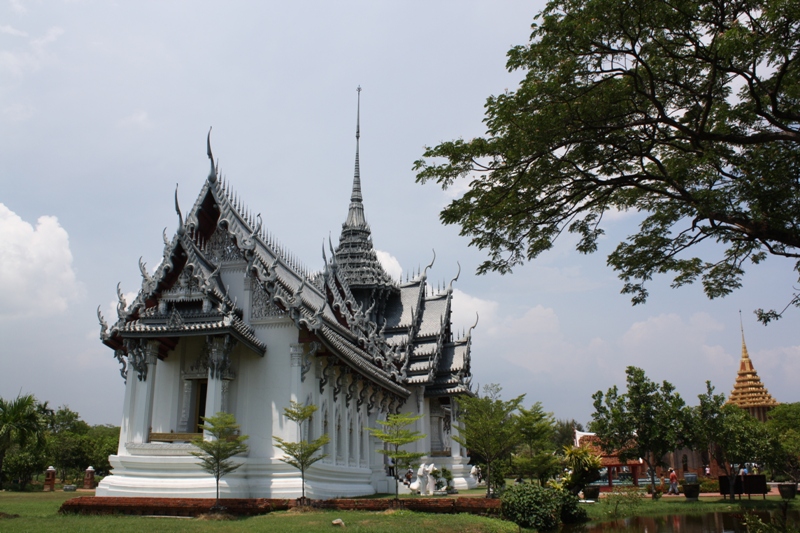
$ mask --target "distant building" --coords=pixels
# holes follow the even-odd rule
[[[119,290],[118,319],[109,326],[98,311],[102,342],[113,350],[126,383],[118,454],[109,457],[114,472],[99,484],[97,496],[161,496],[211,498],[215,495],[215,480],[201,469],[190,441],[197,436],[202,417],[222,411],[234,414],[244,434],[249,435],[249,453],[236,459],[242,467],[223,478],[220,488],[223,497],[300,497],[301,473],[280,460],[284,453],[274,445],[273,436],[292,441],[328,434],[327,457],[306,472],[306,494],[313,498],[357,496],[393,490],[393,481],[385,471],[384,456],[375,451],[383,445],[368,432],[390,413],[405,412],[422,415],[414,428],[427,436],[408,447],[427,456],[424,461],[452,470],[456,488],[474,488],[465,450],[454,439],[458,414],[454,397],[471,393],[471,330],[456,336],[451,327],[452,283],[434,290],[426,281],[430,266],[403,282],[388,275],[378,261],[364,213],[358,155],[359,130],[357,126],[355,170],[350,203],[337,248],[329,242],[330,256],[323,251],[323,271],[308,271],[267,232],[218,173],[209,145],[210,172],[185,219],[175,201],[180,225],[171,240],[164,235],[163,259],[153,274],[140,263],[142,286],[134,301],[128,304]],[[319,407],[302,434],[283,414],[291,401]],[[292,198],[272,198],[268,201],[299,201],[296,217],[308,217],[302,206],[303,190]]]
[[[738,374],[727,403],[735,405],[747,411],[754,417],[763,422],[767,420],[768,411],[779,404],[769,393],[761,381],[749,356],[742,329],[742,352]]]

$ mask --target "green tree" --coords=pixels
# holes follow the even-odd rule
[[[578,446],[568,445],[563,448],[563,457],[562,461],[563,465],[569,472],[562,480],[564,488],[572,494],[577,495],[586,485],[595,481],[600,478],[599,472],[602,467],[601,457],[597,455],[587,446]]]
[[[5,478],[3,467],[5,456],[15,445],[24,448],[30,443],[40,445],[44,438],[44,428],[43,421],[37,409],[37,401],[33,395],[20,395],[15,399],[10,401],[0,398],[0,488]]]
[[[117,453],[119,445],[119,439],[120,429],[118,426],[104,425],[95,425],[90,428],[84,437],[85,454],[90,465],[94,467],[98,474],[103,473],[107,473],[111,468],[109,461],[109,456]]]
[[[554,452],[553,439],[555,428],[555,421],[552,414],[544,411],[541,402],[537,402],[528,409],[520,407],[518,417],[520,434],[523,441],[512,458],[512,467],[518,476],[532,479],[537,478],[542,485],[558,470],[559,461]]]
[[[573,419],[567,420],[560,420],[560,419],[555,421],[553,440],[554,447],[557,451],[561,451],[566,446],[572,446],[575,442],[575,431],[584,431],[584,426]]]
[[[713,394],[714,389],[708,381],[706,393],[699,395],[699,405],[694,412],[695,437],[696,447],[707,451],[730,480],[730,496],[734,499],[736,468],[747,462],[763,462],[769,459],[772,444],[767,427],[739,407],[725,403],[725,396],[721,394]]]
[[[30,444],[24,448],[17,446],[13,448],[7,455],[4,462],[4,468],[10,480],[19,482],[19,490],[24,491],[27,485],[31,480],[33,476],[44,471],[47,465],[46,460],[45,445],[40,445]]]
[[[633,210],[644,214],[637,231],[608,255],[608,264],[616,270],[634,304],[647,300],[646,284],[655,274],[674,273],[673,287],[700,280],[709,298],[724,296],[740,286],[745,262],[760,263],[767,255],[800,259],[800,45],[800,9],[785,0],[729,2],[646,0],[551,0],[535,18],[529,43],[508,51],[507,69],[525,74],[517,89],[486,99],[486,136],[445,142],[427,149],[414,166],[418,182],[434,181],[445,189],[461,178],[469,178],[469,190],[440,212],[443,223],[459,225],[472,244],[489,252],[478,272],[505,271],[548,250],[563,232],[578,234],[577,251],[593,253],[603,233],[603,217],[608,213]],[[781,313],[758,311],[765,323]],[[797,293],[789,304],[800,305]]]
[[[284,414],[286,418],[297,423],[301,439],[296,442],[287,441],[279,437],[273,437],[277,447],[283,451],[287,457],[281,458],[282,461],[300,470],[302,487],[302,500],[305,501],[305,474],[309,467],[328,455],[318,453],[329,441],[329,436],[324,434],[310,442],[302,436],[305,436],[303,425],[310,421],[317,409],[316,405],[304,406],[292,400],[290,407],[284,408]]]
[[[222,509],[219,504],[219,484],[221,477],[238,469],[240,465],[231,460],[234,455],[247,452],[248,446],[244,443],[248,439],[248,435],[239,435],[239,427],[233,414],[218,411],[213,417],[202,417],[204,424],[200,426],[201,431],[208,433],[210,439],[206,440],[202,437],[196,437],[192,442],[200,451],[191,453],[200,459],[200,464],[203,469],[215,478],[216,484],[216,500],[212,510]]]
[[[521,395],[509,401],[503,401],[500,397],[501,387],[496,384],[484,385],[484,396],[462,396],[457,399],[459,413],[456,425],[459,435],[452,438],[472,452],[480,456],[486,461],[487,497],[492,496],[492,484],[497,482],[491,471],[498,469],[499,463],[509,459],[513,451],[521,442],[523,437],[519,430],[519,418],[517,414],[525,395]]]
[[[788,476],[796,483],[800,482],[800,402],[796,403],[781,404],[771,409],[768,415],[767,425],[775,444],[770,462],[770,468],[775,472],[780,472]]]
[[[393,460],[396,471],[395,479],[396,499],[399,499],[399,472],[415,466],[416,462],[425,455],[424,453],[405,451],[402,447],[424,438],[426,435],[414,430],[406,429],[406,427],[420,419],[423,415],[413,415],[409,413],[388,414],[386,421],[377,420],[382,428],[368,428],[371,434],[389,446],[389,449],[381,449],[377,451]]]
[[[49,459],[58,471],[60,479],[63,483],[69,474],[72,477],[85,470],[90,464],[89,449],[84,440],[90,429],[90,425],[81,419],[79,413],[71,410],[67,405],[58,408],[52,415],[48,417],[47,444]]]
[[[647,466],[655,496],[655,467],[665,465],[663,458],[666,453],[691,444],[691,413],[671,383],[665,381],[660,385],[649,380],[642,369],[630,365],[626,370],[627,392],[620,395],[616,386],[609,389],[605,395],[600,390],[593,395],[595,411],[592,415],[590,430],[596,433],[605,452],[617,454],[623,460],[641,458]]]

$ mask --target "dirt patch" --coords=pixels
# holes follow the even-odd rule
[[[313,513],[318,511],[316,509],[310,505],[306,505],[304,506],[298,506],[290,508],[287,512],[289,514],[296,514]]]
[[[9,514],[2,512],[0,512],[0,519],[7,519],[18,518],[19,516],[20,515],[14,514]]]
[[[197,518],[198,520],[209,521],[228,521],[237,519],[237,517],[231,514],[223,512],[216,512],[212,513],[201,514]]]

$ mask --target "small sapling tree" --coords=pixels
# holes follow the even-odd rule
[[[286,418],[297,423],[301,438],[296,442],[290,442],[278,437],[273,437],[277,447],[285,453],[285,457],[280,460],[300,470],[302,487],[302,501],[305,502],[305,473],[310,466],[327,456],[327,454],[317,454],[330,440],[327,433],[312,441],[305,440],[304,424],[310,421],[314,413],[317,409],[317,405],[302,405],[292,400],[290,407],[284,409],[284,414]]]
[[[413,415],[409,413],[400,413],[398,414],[389,414],[386,421],[377,420],[383,428],[369,428],[370,433],[380,440],[389,445],[389,449],[381,449],[376,451],[393,459],[397,473],[413,467],[416,462],[425,455],[424,453],[412,452],[400,449],[403,446],[412,443],[425,437],[426,435],[414,430],[406,429],[406,427],[420,419],[422,415]],[[398,475],[395,475],[395,499],[399,498],[399,486]]]
[[[249,436],[238,434],[239,427],[233,414],[219,412],[215,415],[210,417],[201,417],[205,424],[199,427],[210,436],[211,440],[205,440],[202,436],[195,438],[192,442],[200,451],[191,454],[199,458],[201,467],[208,473],[215,477],[216,485],[216,500],[212,510],[220,510],[224,509],[219,505],[219,484],[221,477],[238,469],[239,465],[230,460],[233,456],[247,451],[248,447],[245,443]]]
[[[500,399],[501,387],[496,384],[484,385],[484,396],[463,396],[458,399],[459,415],[457,424],[458,435],[451,438],[481,457],[486,461],[487,497],[492,496],[492,487],[502,482],[502,477],[493,471],[497,470],[500,462],[509,458],[514,450],[523,440],[523,436],[519,429],[519,418],[516,413],[524,398],[524,394],[507,402]]]

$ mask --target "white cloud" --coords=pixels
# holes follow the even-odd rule
[[[118,319],[117,307],[119,302],[118,298],[109,302],[105,311],[101,310],[106,321],[110,325],[114,324]],[[123,295],[127,308],[134,301],[138,293],[139,292],[125,292]]]
[[[402,272],[402,268],[396,257],[387,252],[379,250],[375,250],[379,261],[386,272],[394,279],[400,279]]]
[[[70,250],[68,233],[60,226],[55,216],[40,216],[35,228],[0,202],[0,318],[13,318],[65,312],[70,302],[79,297],[81,289],[72,266],[73,257]]]
[[[63,28],[57,27],[53,27],[48,29],[44,36],[36,39],[31,40],[31,46],[36,50],[42,52],[45,47],[50,44],[56,41],[64,32]]]
[[[152,123],[147,112],[142,110],[140,110],[120,120],[117,124],[121,127],[133,127],[145,130],[152,128]]]
[[[475,322],[477,316],[479,316],[479,323],[478,327],[483,331],[488,331],[495,327],[498,307],[498,302],[476,298],[456,288],[453,291],[453,299],[451,307],[451,321],[454,329],[458,331],[471,327]]]
[[[0,33],[1,33],[13,36],[22,37],[27,37],[28,35],[26,32],[19,30],[8,25],[0,26]]]
[[[14,122],[18,122],[26,120],[34,114],[36,110],[34,107],[27,105],[17,103],[3,108],[2,113],[7,119]]]
[[[40,69],[43,64],[50,60],[48,49],[49,45],[55,42],[64,32],[63,28],[55,27],[51,27],[43,36],[29,40],[29,49],[20,49],[12,51],[8,50],[4,50],[0,51],[0,71],[5,71],[10,74],[12,78],[20,78],[27,72],[31,72]],[[7,26],[3,26],[16,32],[25,33]]]
[[[9,0],[9,4],[11,8],[11,10],[18,14],[23,14],[27,12],[27,8],[23,4],[22,0]]]

